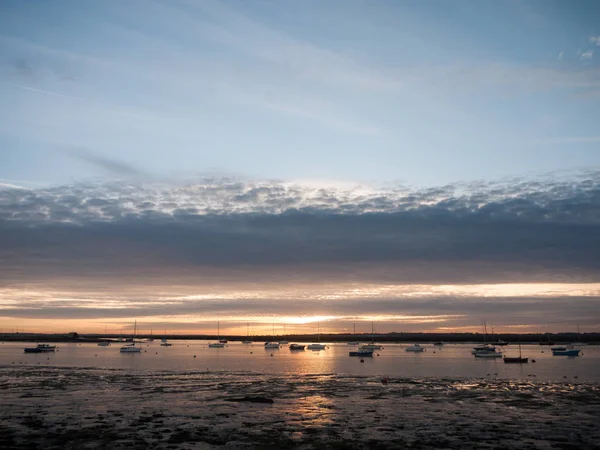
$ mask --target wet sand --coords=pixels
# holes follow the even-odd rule
[[[275,449],[294,448],[309,449],[466,448],[513,449],[600,449],[600,384],[591,382],[510,381],[492,379],[412,379],[344,376],[332,374],[306,375],[267,375],[239,372],[132,372],[127,370],[14,366],[0,368],[0,448],[79,449],[163,449]],[[261,396],[273,399],[273,404],[228,401],[246,396]]]

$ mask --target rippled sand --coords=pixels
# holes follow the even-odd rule
[[[59,368],[4,367],[0,369],[0,448],[87,449],[175,448],[278,449],[293,448],[312,449],[462,448],[579,449],[600,448],[600,385],[596,383],[558,383],[529,381],[437,379],[382,379],[370,377],[345,377],[334,375],[258,375],[254,373],[166,372],[132,373],[120,370]],[[249,395],[265,396],[274,399],[273,404],[226,401]]]

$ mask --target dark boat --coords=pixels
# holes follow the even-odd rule
[[[518,357],[506,357],[506,356],[503,359],[505,364],[506,363],[528,363],[528,358]]]
[[[24,351],[26,353],[36,353],[51,352],[55,352],[56,347],[55,345],[43,344],[38,344],[37,347],[33,348],[25,348]]]
[[[359,350],[355,351],[351,351],[349,352],[349,356],[354,357],[372,357],[373,355],[373,350]]]
[[[434,342],[433,345],[436,346],[440,346],[440,347],[444,345],[444,343],[442,342]]]
[[[504,363],[528,363],[528,358],[523,358],[521,352],[521,346],[519,343],[519,356],[517,357],[509,357],[505,356],[503,357]]]

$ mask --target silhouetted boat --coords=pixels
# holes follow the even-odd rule
[[[528,358],[523,358],[521,352],[521,346],[519,343],[519,356],[517,357],[509,357],[505,355],[503,358],[504,363],[528,363]]]
[[[349,356],[354,357],[372,357],[373,355],[373,350],[362,350],[360,349],[356,351],[351,351],[349,352]]]
[[[290,343],[289,349],[295,351],[302,351],[305,349],[305,345],[298,344],[294,343],[292,343],[291,345]]]
[[[249,336],[249,323],[247,323],[247,338],[241,342],[243,343],[241,344],[248,345],[249,345],[253,343]]]
[[[39,344],[35,347],[31,348],[25,348],[24,351],[26,353],[38,353],[51,352],[55,352],[56,347],[55,345],[43,344]]]

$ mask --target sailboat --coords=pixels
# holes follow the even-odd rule
[[[374,325],[372,321],[372,340],[371,344],[363,344],[360,348],[360,349],[367,350],[378,350],[382,349],[382,346],[378,344],[375,344],[374,339]]]
[[[243,343],[241,344],[249,345],[253,344],[253,341],[250,339],[249,334],[249,323],[247,323],[247,338],[241,342]]]
[[[274,323],[273,325],[273,339],[272,341],[268,341],[264,344],[264,348],[267,349],[278,349],[280,348],[280,344],[277,342],[275,342],[274,327]]]
[[[162,337],[160,346],[167,347],[172,346],[172,344],[168,342],[167,343],[166,334],[166,327],[165,330],[165,334],[163,338]]]
[[[218,337],[217,335],[218,342],[214,343],[209,343],[208,346],[210,348],[224,348],[225,344],[225,343],[220,340],[220,322],[217,322],[217,328],[218,326],[217,333]]]
[[[289,344],[289,341],[288,341],[284,339],[284,340],[279,341],[280,346],[281,345],[285,345]],[[284,331],[283,332],[283,337],[285,338],[286,331],[285,328],[285,323],[283,326]]]
[[[575,346],[579,347],[581,346],[585,346],[588,344],[586,343],[581,341],[581,338],[579,324],[577,326],[578,333],[577,331],[578,337],[578,341],[573,343],[572,345]]]
[[[137,321],[134,321],[134,327],[132,343],[131,344],[127,344],[121,347],[120,350],[121,353],[140,353],[141,351],[141,347],[137,347],[135,339],[136,335],[137,327]]]
[[[474,347],[471,352],[474,356],[479,357],[500,357],[502,356],[497,350],[495,346],[487,343],[487,325],[486,321],[482,318],[481,325],[482,323],[482,328],[484,335],[484,344]],[[489,355],[484,354],[487,352]]]
[[[153,336],[152,329],[151,330],[150,336],[147,340],[147,342],[153,342],[154,340]]]
[[[521,349],[521,345],[519,341],[519,356],[517,357],[509,357],[505,355],[503,358],[504,363],[528,363],[528,358],[523,358],[522,356]]]
[[[109,341],[101,341],[96,345],[104,347],[112,345],[111,344],[111,342]],[[105,324],[105,339],[107,335],[107,327]]]
[[[355,346],[360,344],[360,342],[356,341],[351,341],[346,344],[348,345]],[[355,325],[356,325],[354,322],[353,327],[353,336],[357,335],[356,334],[356,332]]]
[[[320,343],[320,323],[318,323],[318,332],[317,337],[318,342],[316,343],[309,344],[307,347],[307,349],[312,350],[322,350],[326,348],[326,346],[325,345]]]

